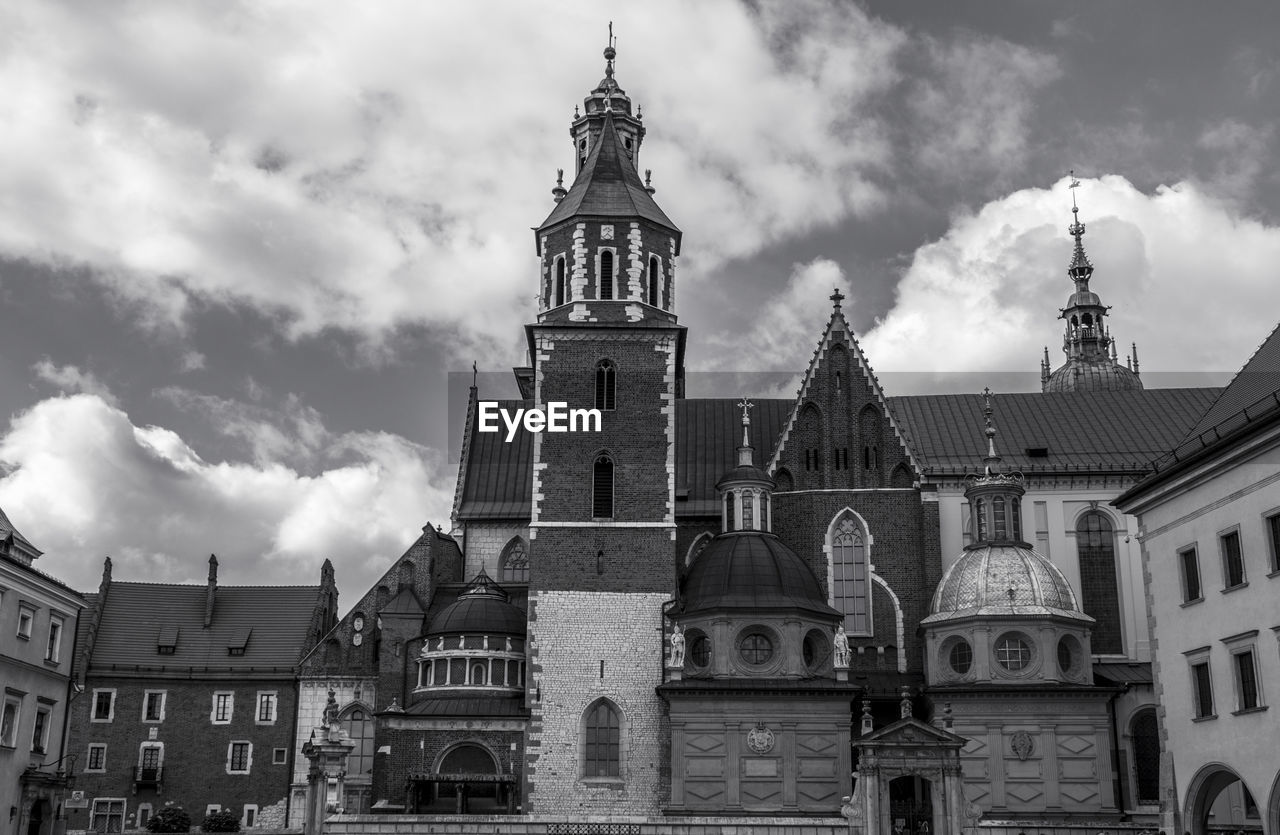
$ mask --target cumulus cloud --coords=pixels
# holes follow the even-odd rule
[[[106,385],[99,380],[93,373],[85,371],[74,365],[56,366],[49,357],[44,357],[31,368],[37,378],[56,387],[64,393],[76,393],[81,392],[95,395],[111,405],[118,405],[118,401]]]
[[[14,418],[0,442],[0,459],[8,473],[0,482],[0,504],[24,533],[46,553],[39,566],[79,588],[94,588],[103,556],[112,556],[118,579],[201,582],[203,561],[209,552],[218,554],[227,584],[313,583],[324,558],[333,558],[346,600],[365,589],[417,536],[417,526],[429,520],[447,525],[450,496],[436,485],[452,483],[438,457],[400,437],[385,433],[348,433],[330,438],[334,453],[345,457],[345,463],[326,466],[309,476],[269,459],[251,463],[206,461],[175,432],[159,426],[135,426],[127,414],[94,394],[78,394],[44,400]]]
[[[1145,193],[1119,175],[1084,181],[1079,192],[1086,248],[1096,269],[1090,286],[1111,307],[1110,328],[1122,346],[1136,340],[1141,357],[1160,359],[1142,363],[1143,373],[1237,369],[1275,324],[1274,265],[1280,261],[1280,229],[1238,214],[1234,208],[1187,182]],[[895,306],[862,341],[877,371],[1023,370],[1034,367],[1047,341],[1054,367],[1062,363],[1059,323],[1046,299],[1064,302],[1073,288],[1065,273],[1071,250],[1068,179],[1061,180],[1050,189],[1022,189],[955,219],[944,237],[917,249],[901,280]]]

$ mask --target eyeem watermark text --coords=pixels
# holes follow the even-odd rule
[[[506,428],[505,442],[511,443],[521,425],[527,432],[536,433],[545,431],[554,433],[569,432],[601,432],[602,414],[600,409],[570,409],[566,402],[548,402],[545,409],[535,408],[517,408],[513,413],[492,401],[480,401],[479,406],[479,432],[489,433],[500,432],[499,418]]]

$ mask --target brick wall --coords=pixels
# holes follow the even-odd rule
[[[669,796],[669,737],[664,706],[653,689],[662,681],[661,605],[668,599],[666,594],[595,593],[576,591],[537,591],[530,596],[530,683],[532,713],[527,741],[525,770],[529,801],[526,810],[534,814],[653,814]],[[601,696],[612,700],[622,714],[621,778],[616,782],[583,782],[581,726],[584,711]]]
[[[375,734],[375,750],[389,747],[390,753],[376,755],[374,797],[388,800],[393,804],[405,804],[409,800],[407,788],[411,775],[434,772],[442,754],[459,743],[470,743],[486,749],[495,758],[499,771],[504,774],[519,774],[522,765],[523,735],[519,730],[480,730],[464,727],[450,729],[391,727],[381,722]],[[484,720],[471,720],[457,724],[480,725]]]
[[[233,680],[124,679],[93,676],[86,681],[86,691],[72,703],[72,733],[68,753],[76,754],[75,785],[91,801],[99,797],[126,798],[126,815],[136,815],[137,805],[149,802],[156,811],[170,801],[185,808],[198,824],[208,804],[217,804],[240,815],[245,804],[256,804],[261,810],[286,801],[291,777],[287,751],[292,747],[297,697],[293,679],[257,681]],[[150,742],[162,744],[163,782],[159,788],[134,788],[135,768],[139,765],[140,745]],[[114,720],[108,723],[89,721],[94,689],[116,689]],[[227,774],[228,746],[233,741],[252,742],[250,773]],[[166,690],[164,720],[155,724],[141,721],[145,690]],[[214,691],[233,691],[234,704],[231,723],[217,726],[210,721]],[[278,697],[274,724],[257,724],[257,692],[274,691]],[[86,772],[89,743],[106,743],[105,773]],[[87,829],[90,809],[67,809],[69,829]],[[277,764],[272,761],[275,748],[286,751],[285,761]]]

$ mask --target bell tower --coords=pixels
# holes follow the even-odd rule
[[[682,396],[685,332],[674,312],[674,274],[681,233],[656,203],[635,165],[644,129],[614,77],[616,51],[611,32],[604,77],[571,125],[577,173],[571,185],[554,188],[555,206],[535,232],[540,271],[538,314],[526,330],[531,361],[533,406],[599,410],[598,426],[534,434],[529,562],[529,703],[531,718],[525,765],[529,810],[537,814],[567,810],[595,814],[655,814],[669,791],[664,774],[664,710],[654,688],[662,683],[662,605],[675,590],[675,400]]]

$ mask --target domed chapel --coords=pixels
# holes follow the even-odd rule
[[[503,435],[478,431],[479,389],[471,387],[450,530],[431,526],[303,660],[298,735],[305,740],[328,700],[367,756],[349,763],[332,805],[349,813],[508,814],[539,820],[790,819],[915,835],[949,835],[979,820],[1153,821],[1160,787],[1148,635],[1133,523],[1108,503],[1145,473],[1150,450],[1173,446],[1217,391],[1144,388],[1135,363],[1119,365],[1076,215],[1064,367],[1042,366],[1042,393],[888,396],[858,342],[836,291],[794,398],[690,398],[685,393],[686,329],[678,320],[680,229],[664,210],[642,157],[648,124],[616,78],[611,41],[602,78],[576,110],[568,130],[572,166],[556,180],[548,214],[534,229],[536,307],[525,329],[529,363],[513,369],[522,398],[496,403],[511,410],[557,401],[601,411],[600,431]],[[306,762],[299,757],[292,792],[306,794]]]

